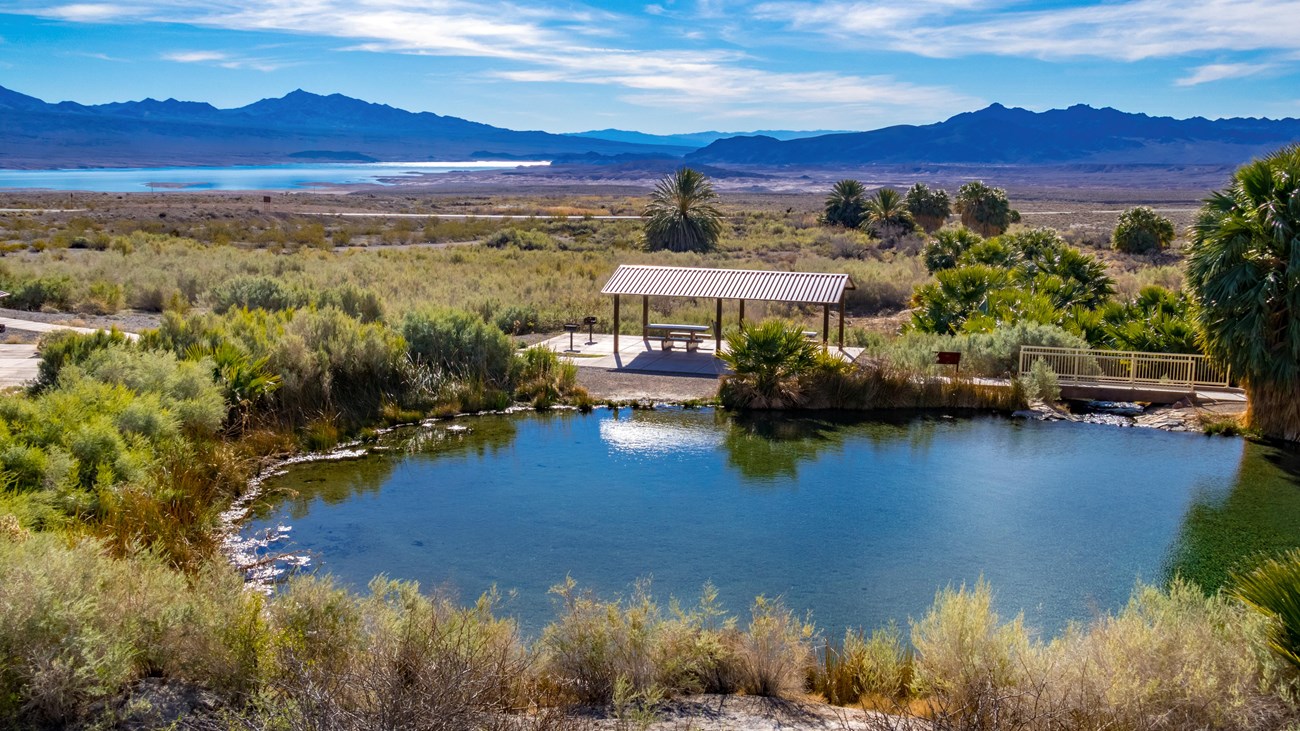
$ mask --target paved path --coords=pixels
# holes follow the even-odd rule
[[[326,212],[301,210],[295,212],[301,215],[315,215],[337,217],[374,217],[428,219],[432,218],[461,219],[502,219],[506,220],[517,219],[525,220],[530,219],[555,220],[564,219],[625,220],[641,220],[642,216],[630,215],[603,215],[515,214],[465,214],[443,213],[405,213],[383,212]]]
[[[67,325],[7,317],[0,317],[0,323],[8,329],[18,330],[43,334],[63,330],[69,330],[85,334],[91,334],[105,328],[92,328]],[[124,335],[131,340],[138,339],[138,334],[124,331]]]
[[[40,359],[35,345],[21,344],[0,344],[0,388],[20,387],[37,377]]]
[[[23,386],[37,377],[40,358],[37,352],[37,346],[32,344],[0,344],[0,389]],[[37,333],[45,333],[63,330],[70,330],[85,334],[97,332],[96,328],[80,327],[6,317],[0,317],[0,322],[6,329]],[[136,333],[124,332],[127,338],[133,340],[139,338]]]

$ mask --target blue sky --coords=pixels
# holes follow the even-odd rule
[[[1107,2],[983,0],[756,0],[675,0],[587,3],[475,0],[128,0],[59,3],[0,0],[0,85],[51,101],[103,102],[172,97],[234,107],[301,88],[522,129],[562,132],[609,127],[664,133],[720,129],[871,129],[898,123],[930,123],[996,102],[1038,110],[1084,103],[1167,116],[1300,116],[1300,0],[1114,0]]]

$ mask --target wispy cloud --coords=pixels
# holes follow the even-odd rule
[[[1090,57],[1127,61],[1225,51],[1300,50],[1300,33],[1294,32],[1296,19],[1300,17],[1300,0],[1203,0],[1178,4],[1163,0],[1133,0],[1036,10],[1019,10],[1007,0],[926,0],[889,6],[866,2],[812,2],[796,0],[788,2],[766,2],[754,7],[755,18],[783,24],[788,28],[835,37],[846,43],[859,42],[930,57],[947,58],[977,55],[997,55],[1055,59]]]
[[[258,59],[239,57],[220,51],[198,50],[196,51],[180,51],[165,53],[160,56],[164,60],[181,63],[191,63],[212,65],[233,70],[253,70],[267,72],[274,71],[289,65],[287,63]]]
[[[74,51],[62,55],[72,56],[116,63],[130,63],[129,59],[112,56],[104,53],[79,51]]]
[[[47,17],[76,22],[105,22],[118,20],[137,14],[139,9],[131,6],[112,3],[74,3],[63,5],[55,6],[40,14]]]
[[[860,112],[865,122],[883,107],[904,108],[916,116],[953,112],[979,102],[944,87],[909,84],[888,76],[772,70],[769,63],[747,52],[726,49],[686,50],[659,47],[637,42],[638,23],[659,22],[643,14],[634,18],[584,6],[545,6],[514,3],[507,0],[364,0],[215,0],[202,6],[173,0],[139,0],[133,6],[101,5],[97,11],[33,8],[26,12],[52,17],[109,19],[115,7],[123,20],[169,22],[231,30],[300,33],[349,41],[344,50],[492,59],[508,67],[490,72],[494,78],[527,83],[565,83],[616,87],[630,103],[658,106],[675,104],[688,108],[743,114],[748,107],[787,108],[817,106],[809,112],[824,118],[828,110],[837,110],[841,118]],[[178,51],[164,55],[170,61],[213,64],[233,68],[257,68],[248,60],[213,51]],[[691,12],[707,15],[738,15],[744,11],[731,0],[699,0]],[[948,5],[970,0],[925,0]],[[668,12],[668,4],[644,7],[649,14],[653,6]]]
[[[1228,79],[1252,76],[1274,69],[1276,65],[1268,63],[1220,63],[1204,65],[1194,69],[1188,76],[1178,79],[1175,83],[1179,86],[1191,86]]]

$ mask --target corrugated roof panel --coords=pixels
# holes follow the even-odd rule
[[[840,302],[845,289],[856,289],[848,274],[699,268],[640,265],[620,265],[601,291],[606,294],[759,300],[835,305]]]

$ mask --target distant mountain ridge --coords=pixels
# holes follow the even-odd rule
[[[783,140],[796,139],[844,133],[844,130],[812,130],[806,131],[784,130],[760,130],[748,132],[728,132],[710,131],[663,135],[658,135],[613,128],[572,133],[565,133],[574,136],[646,144],[686,146],[692,148],[700,148],[720,139],[741,136],[763,136]]]
[[[591,155],[679,156],[694,146],[652,145],[560,135],[537,131],[516,131],[429,112],[416,113],[335,94],[324,96],[300,90],[233,109],[220,109],[206,103],[171,99],[86,105],[70,102],[50,103],[0,86],[0,126],[5,142],[0,148],[0,167],[47,167],[266,164],[312,159],[406,161],[462,161],[478,159],[550,159]]]
[[[994,105],[928,125],[900,125],[870,131],[820,134],[788,131],[727,137],[717,131],[661,136],[622,130],[597,130],[576,135],[512,130],[429,112],[417,113],[336,94],[321,95],[299,90],[230,110],[206,103],[171,99],[85,105],[74,102],[51,103],[0,86],[0,168],[19,168],[263,164],[310,161],[387,161],[552,160],[578,166],[599,164],[613,169],[640,160],[719,166],[733,165],[839,167],[879,164],[1128,165],[1234,165],[1300,139],[1300,119],[1173,119],[1080,105],[1042,112]]]
[[[1300,120],[1247,118],[1211,120],[1199,117],[1181,120],[1077,105],[1064,109],[1036,112],[994,104],[982,110],[955,115],[945,121],[928,125],[900,125],[867,132],[836,134],[785,141],[763,136],[722,138],[686,156],[689,162],[808,166],[916,163],[1046,164],[1238,164],[1283,145],[1300,140]]]

